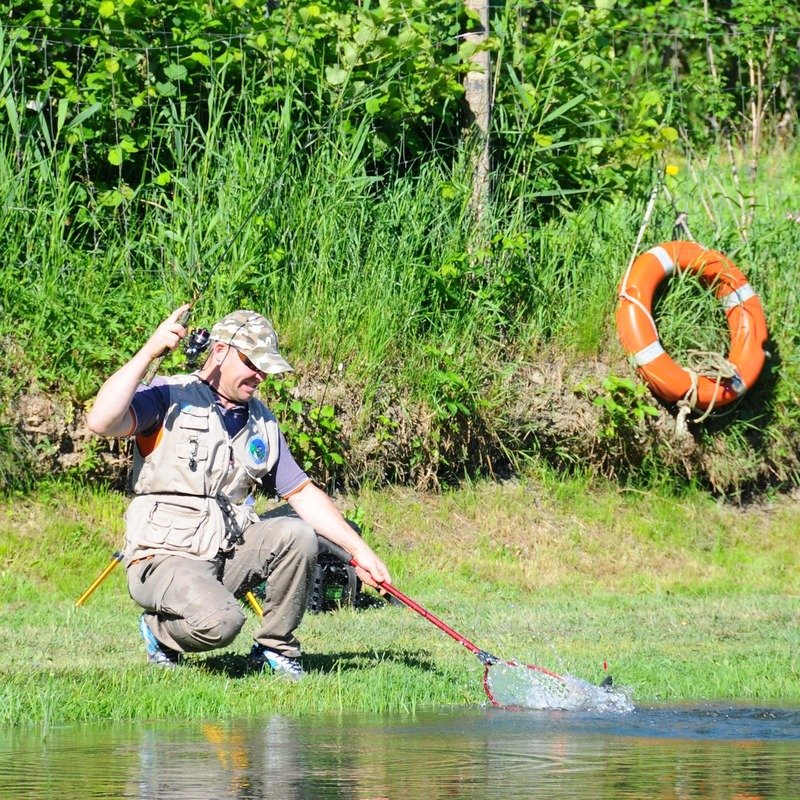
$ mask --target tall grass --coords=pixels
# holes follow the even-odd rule
[[[539,361],[577,364],[601,360],[617,373],[628,372],[612,328],[616,287],[629,258],[647,199],[634,197],[564,209],[509,190],[510,175],[477,230],[469,213],[469,157],[432,157],[413,171],[377,175],[362,154],[369,128],[333,124],[300,131],[280,125],[249,104],[246,90],[240,99],[212,90],[202,122],[176,107],[167,123],[171,131],[152,163],[170,168],[166,183],[101,192],[68,176],[81,174],[81,147],[53,151],[34,133],[20,141],[8,128],[0,143],[0,244],[6,257],[0,276],[0,342],[11,366],[2,394],[11,399],[33,379],[42,389],[62,393],[68,402],[84,403],[172,308],[199,294],[191,323],[205,326],[233,307],[253,307],[273,317],[288,356],[324,383],[344,381],[379,415],[392,401],[424,407],[434,420],[434,437],[456,438],[465,425],[492,428],[505,416],[509,381],[521,365]],[[771,335],[771,358],[763,378],[747,400],[709,434],[735,454],[753,447],[753,430],[772,448],[746,476],[746,481],[791,482],[797,478],[798,384],[798,267],[786,254],[800,242],[800,226],[784,218],[793,194],[781,175],[763,169],[756,191],[764,200],[748,239],[740,237],[731,200],[710,197],[699,173],[697,182],[686,171],[672,193],[687,211],[697,238],[724,251],[744,269],[765,303]],[[689,339],[725,349],[726,337],[716,306],[687,283],[669,291],[659,317],[667,346]],[[644,247],[673,237],[674,210],[663,203],[646,233]],[[433,439],[421,450],[421,459],[458,461],[457,448],[444,457]],[[715,179],[725,188],[726,166],[716,163]],[[779,153],[781,161],[796,163],[795,153]],[[181,367],[178,356],[165,369]],[[654,470],[670,469],[664,459]]]

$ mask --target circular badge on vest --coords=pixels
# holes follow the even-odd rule
[[[257,466],[263,465],[266,461],[269,450],[267,443],[259,436],[253,436],[247,443],[247,452],[253,463]]]

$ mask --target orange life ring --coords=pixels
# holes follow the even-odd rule
[[[620,286],[616,319],[620,342],[653,392],[666,401],[677,402],[689,394],[693,385],[693,375],[670,358],[661,345],[652,314],[653,301],[656,290],[662,281],[677,270],[693,272],[706,285],[712,288],[724,307],[732,342],[726,359],[734,366],[736,373],[733,378],[719,381],[701,375],[697,376],[697,407],[704,410],[711,406],[718,407],[731,403],[752,387],[764,366],[767,326],[761,302],[741,271],[722,254],[689,241],[675,241],[657,245],[638,257],[627,272]]]

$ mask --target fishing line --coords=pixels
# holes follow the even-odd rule
[[[192,310],[199,299],[206,291],[210,285],[212,280],[234,245],[248,224],[252,221],[264,198],[270,190],[279,190],[283,180],[282,174],[276,188],[266,180],[264,188],[260,191],[246,216],[234,233],[228,240],[223,251],[209,271],[204,282],[199,285],[190,302],[190,307],[177,320],[181,325],[186,326]],[[210,342],[209,331],[200,327],[187,341],[184,352],[189,349],[187,356],[195,360]],[[149,384],[155,376],[163,361],[171,351],[166,347],[151,363],[143,380],[144,384]],[[196,261],[191,267],[198,266]]]

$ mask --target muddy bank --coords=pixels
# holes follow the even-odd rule
[[[485,402],[450,413],[446,406],[416,401],[388,387],[366,402],[363,388],[340,377],[316,376],[311,369],[300,368],[298,382],[276,394],[265,391],[262,397],[277,412],[298,461],[304,461],[317,481],[350,489],[366,482],[378,485],[394,483],[429,491],[472,475],[508,477],[530,458],[542,459],[558,469],[589,469],[615,480],[652,479],[699,482],[715,492],[743,500],[770,488],[791,486],[800,470],[800,446],[764,440],[755,427],[749,440],[731,442],[725,435],[725,415],[680,432],[675,412],[637,388],[638,378],[620,378],[625,365],[589,362],[571,366],[554,360],[492,372],[497,377],[485,386]],[[106,481],[121,489],[126,483],[131,443],[94,437],[85,426],[86,407],[34,388],[10,401],[4,412],[5,448],[13,451],[14,467],[7,464],[0,478],[12,483],[15,469],[31,476],[70,475]]]

